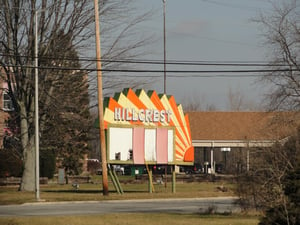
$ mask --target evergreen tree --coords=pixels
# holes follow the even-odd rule
[[[48,49],[42,49],[41,53],[48,51],[43,55],[40,66],[48,69],[42,70],[42,76],[44,76],[42,80],[47,81],[40,84],[41,90],[40,98],[41,102],[40,108],[42,124],[46,124],[42,127],[41,144],[41,149],[53,149],[58,158],[60,166],[64,167],[71,174],[79,174],[81,171],[81,163],[83,156],[88,150],[88,135],[89,131],[92,126],[89,110],[89,101],[87,75],[85,72],[80,70],[80,65],[77,53],[73,46],[70,38],[71,34],[65,34],[63,30],[59,30],[54,41]],[[54,72],[50,68],[54,66],[62,69]]]

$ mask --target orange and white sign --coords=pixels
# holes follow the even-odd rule
[[[177,104],[173,96],[159,95],[154,91],[150,91],[147,93],[143,90],[138,90],[135,92],[131,89],[124,89],[122,92],[104,100],[104,125],[108,132],[108,136],[107,140],[108,146],[108,152],[107,156],[109,162],[129,164],[142,164],[146,163],[151,164],[185,164],[194,161],[194,149],[192,144],[189,121],[187,116],[183,112],[182,106]]]

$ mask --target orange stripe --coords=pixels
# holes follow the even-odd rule
[[[189,147],[188,146],[186,142],[183,138],[178,130],[178,129],[175,125],[173,121],[171,121],[169,125],[175,127],[175,136],[178,137],[185,147]]]
[[[122,107],[114,98],[110,97],[109,102],[108,108],[112,111],[114,112],[115,108],[122,108]]]
[[[187,135],[185,131],[184,126],[182,120],[178,111],[177,104],[176,104],[174,96],[171,96],[169,100],[169,102],[172,108],[174,113],[175,113],[177,119],[184,134],[186,139],[188,140]]]
[[[150,98],[152,102],[156,107],[158,110],[165,110],[165,109],[159,97],[155,91],[154,90]]]
[[[184,150],[177,141],[175,141],[175,145],[177,149],[180,149],[180,150],[178,150],[178,152],[181,150],[182,152],[184,152]],[[177,153],[177,150],[175,149]],[[180,154],[182,154],[181,152]]]
[[[146,107],[140,99],[136,96],[135,92],[131,89],[129,89],[127,96],[128,99],[139,109],[146,109]]]
[[[187,143],[185,143],[185,141],[181,135],[180,134],[178,130],[176,128],[176,135],[180,140],[185,147],[187,147]]]
[[[155,106],[157,110],[165,110],[165,109],[159,97],[155,91],[154,90],[150,98],[150,99]],[[162,126],[162,123],[160,122],[158,122],[158,126]]]
[[[147,108],[144,104],[138,97],[132,89],[130,88],[128,91],[127,95],[126,97],[139,109],[145,109]],[[137,121],[131,121],[130,123],[134,125],[143,125],[144,123],[145,122]]]
[[[183,155],[180,151],[176,151],[176,155],[181,155],[179,156],[183,157]]]
[[[187,128],[188,132],[189,137],[191,137],[190,124],[188,115],[185,115],[186,124],[188,129]],[[192,144],[190,140],[190,144],[189,142],[190,146]],[[191,140],[191,138],[189,139]]]

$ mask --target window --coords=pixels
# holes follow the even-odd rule
[[[12,111],[14,110],[12,102],[10,97],[7,92],[4,91],[3,94],[3,110],[8,111]]]

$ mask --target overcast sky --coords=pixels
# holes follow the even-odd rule
[[[250,20],[257,17],[260,12],[270,11],[272,7],[268,0],[173,0],[166,0],[166,38],[167,60],[185,61],[232,62],[266,62],[267,50],[263,43],[262,33],[257,24]],[[253,74],[246,73],[234,74],[239,76],[234,78],[230,77],[219,77],[225,75],[233,75],[227,73],[175,74],[167,73],[167,94],[174,95],[178,104],[189,98],[197,98],[207,104],[213,104],[220,110],[228,110],[228,96],[229,89],[242,93],[247,100],[258,104],[268,88],[260,86],[256,81],[256,77],[248,77]],[[138,0],[138,6],[142,12],[150,9],[154,9],[155,14],[150,21],[142,23],[142,28],[145,33],[153,33],[158,40],[151,48],[153,54],[144,57],[148,59],[163,60],[163,4],[162,0]],[[168,65],[167,70],[225,70],[256,69],[252,67],[248,68],[215,66],[172,66]],[[163,73],[162,78],[150,87],[160,93],[163,93]],[[180,78],[176,78],[171,75],[181,75]],[[163,69],[162,64],[159,68]]]

